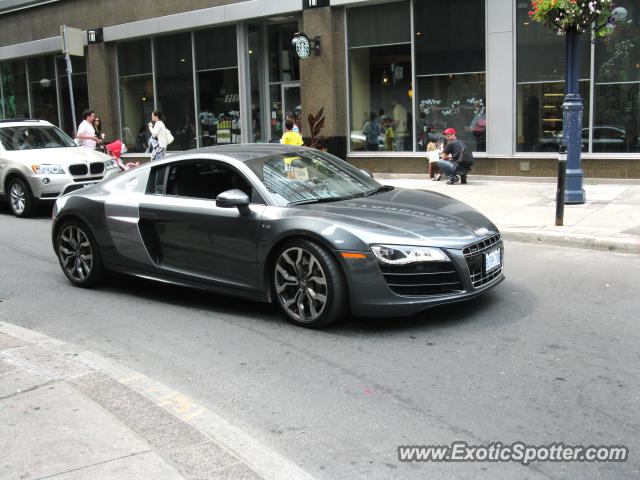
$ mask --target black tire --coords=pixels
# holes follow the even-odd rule
[[[273,290],[276,301],[287,320],[297,325],[309,328],[321,328],[344,319],[348,312],[348,299],[347,284],[340,266],[334,257],[323,247],[312,241],[304,239],[294,239],[282,245],[275,254],[271,270]]]
[[[102,282],[105,273],[97,243],[89,227],[82,222],[76,219],[65,222],[59,229],[56,238],[56,254],[65,276],[75,285],[79,287],[90,287]]]
[[[6,191],[10,209],[13,215],[20,218],[26,218],[32,216],[36,208],[36,201],[27,182],[19,177],[14,177],[8,182]]]

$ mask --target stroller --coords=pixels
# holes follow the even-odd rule
[[[121,140],[118,140],[106,145],[106,152],[112,156],[116,162],[121,171],[128,170],[139,166],[139,162],[129,162],[125,164],[121,159],[121,154],[127,151],[126,147]]]

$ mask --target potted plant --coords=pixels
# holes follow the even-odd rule
[[[597,34],[602,36],[607,34],[612,29],[613,21],[611,14],[611,0],[532,0],[529,15],[532,20],[543,24],[548,28],[560,34],[571,32],[583,33],[593,25]]]

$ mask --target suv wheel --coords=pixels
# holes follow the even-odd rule
[[[7,191],[8,191],[9,205],[12,212],[16,217],[30,217],[35,209],[35,200],[26,182],[20,178],[15,177],[9,181]]]

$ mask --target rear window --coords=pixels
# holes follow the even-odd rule
[[[20,150],[26,150],[54,148],[76,147],[75,142],[63,132],[56,127],[52,126],[44,126],[22,125],[21,126],[5,127],[0,128],[0,140],[5,150],[11,151]]]

